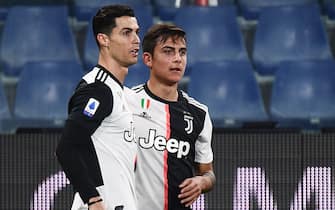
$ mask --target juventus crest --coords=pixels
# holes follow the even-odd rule
[[[193,117],[189,115],[184,115],[184,120],[186,121],[187,125],[185,129],[185,130],[187,134],[191,134],[193,131]]]

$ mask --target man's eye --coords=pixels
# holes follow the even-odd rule
[[[165,49],[167,50],[164,50],[164,53],[168,54],[172,54],[173,51],[169,49]]]
[[[128,34],[129,36],[131,32],[129,31],[124,31],[123,34],[124,35],[128,36]]]

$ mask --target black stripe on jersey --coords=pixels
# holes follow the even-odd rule
[[[119,84],[122,89],[123,89],[123,84],[109,71],[104,67],[98,64],[97,66],[96,64],[96,68],[99,68],[99,70],[95,78],[96,81],[100,81],[104,83],[105,83],[109,76],[111,78]]]
[[[137,86],[130,88],[133,90],[137,93],[138,93],[144,89],[145,84],[140,84],[142,85],[137,85]]]
[[[202,104],[194,99],[195,98],[190,97],[188,94],[183,91],[179,91],[181,92],[183,96],[188,102],[189,103],[205,111],[207,111],[207,106],[206,106],[203,104]]]
[[[203,109],[192,103],[179,92],[182,97],[179,96],[178,103],[169,103],[170,125],[170,139],[174,139],[178,140],[179,144],[186,144],[186,142],[191,146],[187,155],[180,158],[177,157],[176,153],[168,153],[168,157],[167,161],[168,167],[168,184],[169,188],[168,197],[168,202],[169,210],[189,210],[190,208],[182,205],[177,195],[180,194],[180,190],[179,186],[186,178],[193,177],[195,174],[194,168],[195,150],[195,143],[204,126],[205,119],[206,113]],[[187,129],[188,125],[185,119],[185,115],[192,118],[192,132],[187,134]]]

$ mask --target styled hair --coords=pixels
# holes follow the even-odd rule
[[[117,5],[108,5],[103,7],[98,10],[96,14],[93,18],[92,22],[93,32],[96,40],[96,37],[98,33],[102,33],[108,35],[112,32],[113,28],[116,27],[116,23],[115,19],[123,16],[136,17],[132,8],[126,5],[121,5],[115,4]]]
[[[147,52],[153,55],[153,52],[156,45],[160,42],[164,43],[168,40],[166,39],[172,38],[173,40],[174,41],[180,38],[184,39],[186,43],[186,35],[185,31],[173,24],[165,23],[167,24],[157,24],[151,27],[146,33],[142,42],[142,46],[143,52]]]

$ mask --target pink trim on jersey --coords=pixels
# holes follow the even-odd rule
[[[168,157],[168,153],[166,149],[164,152],[164,188],[164,210],[168,210],[168,162],[167,164]],[[170,125],[170,118],[169,105],[167,104],[165,105],[166,119],[166,139],[169,140],[170,138],[170,132],[171,134]]]

